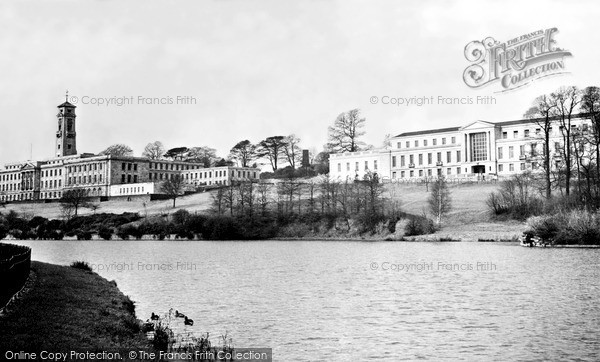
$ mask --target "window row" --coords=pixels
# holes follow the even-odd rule
[[[95,175],[73,176],[69,176],[67,180],[67,185],[82,184],[89,184],[102,183],[103,181],[103,175],[99,174],[101,175]]]
[[[422,146],[426,148],[429,144],[428,140],[431,140],[431,145],[435,147],[438,143],[438,139],[437,138],[434,138],[430,139],[422,139]],[[454,145],[455,143],[456,145],[456,138],[457,137],[454,136],[450,137],[450,144]],[[442,136],[441,141],[441,145],[446,145],[447,143],[447,138]],[[414,147],[419,147],[420,143],[419,140],[414,140],[413,143]],[[410,148],[411,141],[405,141],[405,148]],[[400,149],[402,145],[401,141],[397,142],[397,149]]]
[[[377,160],[372,160],[372,170],[374,171],[378,170],[378,165]],[[362,170],[366,171],[370,170],[369,165],[369,161],[367,160],[368,161],[364,161],[364,169]],[[359,171],[360,169],[360,162],[355,162],[355,167],[354,171]],[[350,171],[351,169],[351,163],[347,161],[346,166],[346,171]],[[338,166],[338,172],[342,172],[342,164],[338,162],[337,168]]]
[[[407,176],[412,178],[417,176],[420,177],[425,177],[425,170],[421,169],[420,170],[400,171],[400,178],[406,178]],[[456,167],[454,168],[445,168],[445,175],[461,175],[461,167]],[[443,168],[435,169],[435,176],[440,176],[444,174]],[[426,173],[428,177],[434,175],[433,169],[427,169]],[[396,179],[399,173],[396,172],[392,172],[392,179]]]
[[[66,169],[68,173],[80,172],[95,171],[102,170],[103,168],[103,163],[95,163],[91,164],[87,164],[74,166],[70,166]]]

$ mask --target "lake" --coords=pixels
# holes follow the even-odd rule
[[[600,249],[555,249],[527,248],[501,243],[467,243],[284,241],[19,241],[15,243],[31,246],[33,260],[69,265],[74,260],[87,260],[104,278],[116,280],[120,289],[134,300],[138,317],[145,320],[153,313],[163,314],[173,307],[195,320],[194,326],[185,328],[198,334],[209,331],[214,344],[226,330],[236,347],[271,347],[276,361],[338,361],[365,360],[390,361],[423,359],[448,360],[528,360],[569,359],[598,360],[600,355]]]

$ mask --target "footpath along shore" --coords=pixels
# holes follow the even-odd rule
[[[115,283],[107,280],[92,272],[67,266],[62,266],[32,261],[30,278],[21,297],[11,302],[6,311],[0,315],[0,360],[20,359],[24,358],[38,360],[51,358],[62,360],[67,352],[67,360],[81,360],[86,354],[88,358],[112,359],[110,353],[120,353],[123,360],[129,360],[128,351],[153,351],[144,333],[140,332],[140,325],[135,315],[133,302],[118,289]]]

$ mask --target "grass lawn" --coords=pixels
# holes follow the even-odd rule
[[[434,234],[420,237],[418,239],[437,239],[446,237],[466,241],[476,241],[480,239],[507,240],[519,236],[526,228],[525,223],[516,221],[496,221],[491,218],[485,201],[490,193],[498,190],[498,183],[474,183],[454,184],[450,183],[449,187],[452,200],[452,208],[449,214],[442,222],[442,228]],[[427,201],[429,194],[424,184],[398,184],[394,186],[393,195],[400,201],[401,209],[406,212],[419,215],[426,213],[428,217],[433,218],[428,210]]]
[[[33,261],[32,268],[36,277],[31,289],[25,293],[22,299],[12,306],[8,315],[0,316],[0,351],[4,357],[4,351],[74,350],[85,350],[148,349],[149,345],[144,334],[139,331],[139,326],[133,310],[134,306],[128,297],[124,296],[115,285],[94,273],[66,266],[61,266]]]

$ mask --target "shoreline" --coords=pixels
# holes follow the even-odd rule
[[[30,283],[28,290],[11,303],[8,311],[0,316],[0,333],[3,337],[0,341],[0,350],[3,356],[6,351],[24,352],[47,351],[99,351],[152,350],[152,346],[140,329],[141,323],[135,314],[135,303],[119,290],[114,281],[108,281],[95,273],[67,266],[31,261],[31,272],[35,277]]]

